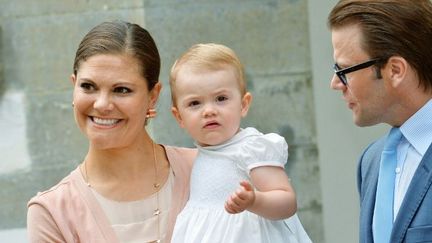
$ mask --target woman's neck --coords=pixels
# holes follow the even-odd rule
[[[85,159],[89,165],[86,166],[100,167],[100,170],[105,170],[115,172],[120,172],[123,170],[135,169],[137,165],[138,166],[142,166],[149,163],[143,163],[143,159],[148,158],[153,158],[152,154],[153,150],[152,148],[153,142],[150,137],[146,133],[146,136],[139,137],[135,140],[129,145],[124,147],[104,149],[100,149],[96,146],[93,146],[90,144],[88,152]]]
[[[155,180],[161,181],[165,181],[168,175],[169,167],[165,156],[160,155],[164,153],[162,147],[155,145],[156,157],[156,162],[153,150],[153,141],[150,138],[137,141],[131,146],[124,148],[102,150],[93,148],[90,145],[89,151],[81,168],[84,178],[91,187],[104,196],[111,199],[119,201],[125,201],[138,200],[154,193],[154,189],[153,184]],[[161,172],[155,175],[155,165]]]

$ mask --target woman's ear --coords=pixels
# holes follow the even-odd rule
[[[150,107],[155,107],[161,91],[162,87],[162,85],[160,81],[157,83],[156,83],[152,90],[150,92]]]
[[[241,104],[241,116],[244,117],[247,115],[250,105],[252,101],[252,95],[248,92],[246,92],[242,99]]]
[[[174,105],[172,108],[171,106],[171,111],[174,117],[181,128],[184,128],[184,123],[179,111],[178,110]]]

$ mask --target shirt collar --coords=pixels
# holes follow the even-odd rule
[[[237,143],[247,137],[256,136],[262,135],[263,134],[256,129],[252,127],[249,127],[245,128],[239,128],[239,130],[233,137],[226,141],[220,144],[216,145],[204,146],[199,145],[195,140],[194,144],[198,149],[211,150],[218,150],[224,147],[230,146],[231,145]]]
[[[423,156],[432,142],[432,99],[431,99],[403,124],[400,128],[401,132],[411,145]]]

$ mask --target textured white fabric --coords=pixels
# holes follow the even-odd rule
[[[249,172],[253,168],[261,166],[276,166],[283,167],[287,161],[288,153],[288,148],[284,138],[276,134],[268,134],[264,135],[253,128],[243,129],[231,139],[222,145],[202,147],[197,145],[199,152],[193,167],[191,177],[191,191],[190,198],[184,209],[177,217],[172,243],[208,243],[212,242],[235,243],[241,242],[284,243],[311,242],[296,215],[288,220],[269,220],[247,211],[237,214],[230,214],[225,211],[224,204],[229,195],[237,189],[241,180],[250,180]]]

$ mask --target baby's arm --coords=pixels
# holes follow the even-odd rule
[[[295,193],[283,168],[272,166],[263,166],[252,169],[250,173],[252,181],[257,190],[255,192],[249,182],[243,181],[239,184],[242,185],[232,194],[226,202],[225,207],[226,211],[230,213],[239,213],[245,210],[248,210],[263,217],[273,220],[278,220],[288,218],[295,214],[297,208],[296,197]]]

